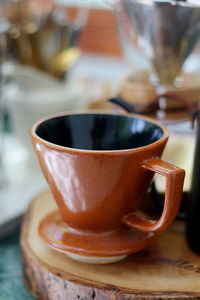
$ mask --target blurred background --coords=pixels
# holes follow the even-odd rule
[[[33,151],[29,136],[29,130],[36,121],[50,114],[75,110],[96,109],[125,112],[120,106],[107,101],[110,98],[124,99],[135,111],[153,117],[169,128],[170,136],[163,158],[168,161],[186,170],[186,178],[184,186],[184,194],[188,195],[191,189],[196,131],[197,125],[193,118],[200,96],[200,8],[199,1],[193,0],[184,1],[152,0],[146,1],[132,0],[0,0],[0,212],[0,237],[2,241],[0,249],[0,268],[0,299],[32,299],[22,282],[22,271],[18,243],[19,236],[10,234],[19,227],[24,213],[31,200],[47,187],[41,173]],[[155,180],[157,191],[162,195],[166,187],[162,178],[158,175]],[[188,196],[185,201],[181,217],[185,218],[188,205]],[[197,175],[195,184],[199,185],[200,174]],[[197,160],[196,167],[199,174],[199,164]],[[2,240],[9,235],[10,239]],[[158,208],[163,205],[159,201]]]
[[[104,107],[105,100],[110,97],[114,90],[118,88],[118,82],[126,71],[127,66],[122,62],[121,53],[114,17],[111,7],[103,1],[82,1],[48,0],[0,0],[0,7],[0,208],[1,212],[0,221],[0,237],[6,236],[17,224],[31,199],[42,190],[46,188],[46,184],[40,172],[32,147],[29,136],[29,130],[36,121],[50,114],[75,110]]]
[[[38,167],[29,137],[29,131],[34,122],[50,114],[74,110],[89,109],[103,109],[123,112],[123,110],[106,100],[112,97],[121,97],[133,105],[136,111],[147,108],[144,113],[163,122],[168,128],[172,137],[164,155],[164,159],[188,170],[184,190],[190,189],[194,150],[194,131],[187,108],[199,101],[200,90],[199,45],[199,32],[198,15],[193,18],[194,23],[188,23],[184,32],[182,22],[179,31],[176,27],[170,27],[181,45],[175,44],[165,36],[172,36],[172,32],[154,32],[152,23],[146,18],[143,11],[147,11],[148,7],[136,7],[138,19],[132,12],[128,17],[120,0],[72,0],[0,0],[0,208],[2,212],[0,220],[2,236],[13,227],[5,226],[11,221],[16,220],[22,215],[31,199],[42,190],[47,187]],[[166,106],[165,97],[160,97],[155,110],[149,110],[149,105],[158,94],[158,76],[164,89],[183,95],[190,101],[189,106],[182,108],[173,93],[172,101],[168,101]],[[184,13],[185,21],[190,19],[194,10],[190,9],[187,17],[187,7],[177,15]],[[164,191],[164,182],[158,177],[157,186],[160,192]],[[186,45],[185,38],[192,34],[192,41],[188,44],[191,48],[182,48]],[[165,13],[164,9],[156,8],[149,13]],[[155,40],[150,39],[152,32],[159,37]],[[164,75],[160,73],[163,65],[165,70],[169,70]],[[131,0],[125,1],[131,12]],[[182,58],[176,66],[174,57]],[[151,54],[157,52],[158,62]],[[176,71],[176,76],[170,74],[172,69]],[[168,65],[164,64],[169,55]],[[167,23],[172,16],[168,15]],[[162,28],[159,23],[156,28]],[[175,19],[176,14],[172,12]],[[165,45],[166,41],[170,47]]]

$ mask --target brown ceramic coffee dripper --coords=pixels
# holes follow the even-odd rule
[[[152,240],[157,232],[167,228],[178,212],[184,179],[184,171],[160,159],[168,138],[167,130],[160,124],[148,118],[132,114],[126,115],[107,113],[89,112],[85,113],[76,113],[54,116],[44,119],[33,126],[31,133],[33,144],[40,163],[41,168],[57,203],[59,210],[45,217],[40,224],[39,231],[41,238],[50,246],[69,255],[76,259],[89,262],[109,262],[121,259],[128,254],[135,252],[147,246]],[[136,213],[152,179],[154,173],[158,173],[166,177],[166,192],[163,213],[158,221],[141,218]]]

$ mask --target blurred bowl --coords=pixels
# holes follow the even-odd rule
[[[8,84],[5,90],[5,100],[11,119],[12,128],[21,143],[26,149],[28,153],[32,156],[32,147],[29,136],[29,130],[36,121],[48,115],[65,111],[88,108],[90,99],[90,95],[85,93],[80,83],[76,82],[70,83],[62,83],[43,73],[33,68],[17,66],[10,76],[11,80],[11,84]]]
[[[149,79],[149,72],[145,70],[141,70],[130,74],[122,80],[120,90],[120,96],[126,100],[134,105],[139,105],[137,106],[149,104],[150,101],[156,97],[156,92],[154,87],[151,83]]]
[[[187,101],[189,106],[193,106],[199,101],[200,93],[200,75],[196,73],[185,73],[187,72],[181,74],[180,78],[178,80],[178,87],[174,87],[170,86],[166,87],[167,91],[174,93],[174,97],[172,99],[168,99],[167,103],[166,118],[166,122],[170,121],[174,121],[188,119],[189,115],[188,111],[184,108],[182,103],[177,99],[176,99],[175,95],[180,96],[182,95]],[[134,105],[136,109],[141,108],[145,106],[150,104],[156,97],[156,91],[153,85],[150,80],[150,73],[146,70],[140,70],[126,76],[121,82],[119,93],[119,96]],[[151,116],[156,117],[156,113],[152,113]]]

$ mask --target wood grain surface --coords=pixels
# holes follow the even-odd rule
[[[156,239],[151,246],[142,251],[135,254],[131,255],[126,259],[118,263],[103,265],[94,265],[76,262],[68,258],[65,254],[56,252],[47,247],[40,239],[38,235],[37,228],[38,224],[43,217],[52,210],[56,209],[56,205],[49,192],[45,192],[34,199],[28,210],[23,224],[21,236],[21,247],[23,255],[24,269],[24,276],[31,291],[36,298],[42,300],[73,300],[77,299],[88,300],[107,300],[158,299],[200,299],[200,258],[189,250],[184,237],[184,225],[182,221],[177,221],[166,231],[158,234]]]

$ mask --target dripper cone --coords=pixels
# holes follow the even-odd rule
[[[115,12],[118,19],[118,24],[120,27],[120,20],[119,15],[123,13],[123,19],[126,19],[129,29],[131,28],[134,33],[134,39],[129,39],[133,44],[139,47],[150,61],[154,70],[155,75],[160,85],[169,85],[173,84],[177,76],[178,76],[185,61],[194,49],[200,37],[200,1],[192,2],[194,3],[183,1],[163,1],[141,0],[119,0],[116,6]],[[126,30],[127,26],[124,26],[122,30]]]

